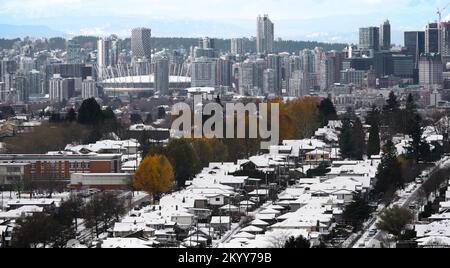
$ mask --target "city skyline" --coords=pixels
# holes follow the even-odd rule
[[[112,3],[101,0],[94,3],[83,0],[26,1],[0,1],[0,25],[0,33],[5,37],[13,37],[15,33],[20,34],[19,30],[9,30],[11,26],[25,25],[43,27],[41,35],[47,31],[51,35],[91,35],[106,36],[113,33],[123,37],[128,36],[131,28],[143,26],[152,28],[155,36],[197,37],[206,35],[214,37],[228,38],[244,36],[255,36],[254,19],[260,14],[268,14],[276,26],[276,38],[330,42],[356,43],[358,39],[357,28],[369,26],[378,26],[388,18],[392,25],[392,42],[398,44],[403,42],[403,30],[423,30],[428,21],[437,20],[436,8],[445,6],[445,0],[403,0],[393,3],[383,0],[370,0],[358,1],[354,0],[338,1],[325,0],[319,1],[274,1],[274,0],[238,2],[234,0],[225,1],[219,0],[212,4],[203,0],[198,0],[187,6],[178,0],[163,1],[155,0],[130,0],[126,4],[116,2]],[[334,28],[329,27],[331,21]],[[50,8],[53,12],[47,12]]]

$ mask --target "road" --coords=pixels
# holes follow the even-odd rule
[[[241,220],[238,226],[229,232],[217,243],[212,247],[216,248],[218,247],[222,244],[225,244],[232,240],[233,236],[240,232],[243,228],[243,220]],[[257,214],[271,205],[272,205],[272,202],[267,202],[254,211],[248,214],[251,215],[255,215]]]
[[[129,204],[126,204],[126,213],[128,213],[136,206],[144,202],[149,201],[150,197],[149,195],[143,195],[138,194],[134,196],[133,197],[132,192],[123,192],[125,193],[121,193],[118,197],[120,199],[131,200]],[[92,231],[91,229],[85,227],[84,222],[84,220],[80,219],[79,221],[78,230],[79,236],[77,236],[77,240],[80,241],[84,241],[87,243],[85,244],[90,244],[95,237],[95,235]],[[103,229],[104,225],[103,223],[99,223],[99,225],[98,229],[101,230]]]
[[[354,243],[350,243],[348,247],[358,248],[364,244],[364,248],[369,248],[380,247],[380,243],[386,235],[383,231],[379,231],[372,237],[370,237],[369,232],[372,230],[376,230],[376,224],[379,219],[381,214],[387,209],[397,205],[403,208],[409,208],[411,204],[412,204],[420,199],[420,192],[423,188],[423,184],[415,186],[414,190],[401,196],[397,196],[391,204],[387,207],[378,212],[376,216],[371,219],[371,223],[364,229],[362,235],[359,236]],[[438,162],[435,165],[428,173],[430,175],[440,169],[444,167],[442,166],[450,163],[450,156],[446,156]],[[405,188],[412,187],[416,183],[412,183]],[[424,179],[426,181],[431,177],[429,176]]]

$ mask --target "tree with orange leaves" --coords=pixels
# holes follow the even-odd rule
[[[154,196],[158,196],[162,193],[168,192],[174,185],[174,173],[173,168],[171,164],[168,159],[164,156],[158,155],[151,155],[153,156],[148,156],[144,159],[143,159],[134,175],[133,185],[135,189],[146,192]]]
[[[310,138],[321,125],[317,99],[313,97],[303,97],[290,102],[284,105],[281,105],[280,112],[280,136],[286,139],[295,139]]]

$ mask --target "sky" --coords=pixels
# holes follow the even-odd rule
[[[450,0],[118,0],[0,0],[0,27],[9,27],[6,25],[31,25],[45,26],[57,31],[72,35],[80,34],[105,36],[114,33],[124,37],[129,36],[131,28],[140,26],[151,27],[154,36],[172,36],[195,37],[208,36],[225,38],[255,35],[257,14],[268,14],[275,25],[275,34],[277,38],[300,40],[313,40],[331,42],[357,42],[358,27],[380,25],[386,18],[392,22],[393,42],[402,43],[402,32],[406,30],[423,30],[427,22],[437,20],[436,10],[447,5]],[[450,6],[443,14],[445,18],[450,12]]]

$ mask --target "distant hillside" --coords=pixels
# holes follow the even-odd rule
[[[11,39],[7,39],[1,38],[0,41],[0,49],[8,49],[12,48],[14,43],[21,40],[19,39],[21,38]]]
[[[45,37],[47,38],[57,36],[64,37],[68,35],[63,32],[57,31],[46,26],[32,25],[18,25],[0,24],[0,38],[21,38],[29,36],[30,37]]]
[[[345,48],[346,44],[341,44],[337,43],[335,44],[310,41],[292,41],[285,40],[281,41],[275,41],[275,52],[284,52],[297,53],[301,50],[306,49],[313,49],[316,47],[321,47],[328,51],[331,50],[341,50]],[[182,38],[152,37],[151,44],[152,48],[159,50],[164,48],[171,49],[178,49],[183,48],[188,49],[192,46],[197,46],[199,42],[200,38]],[[71,39],[83,47],[89,49],[96,49],[96,43],[99,38],[94,36],[76,36]],[[215,39],[216,48],[223,52],[230,51],[230,39]],[[20,39],[0,39],[0,48],[7,49],[11,48],[14,43]],[[244,46],[246,52],[255,52],[256,44],[255,40],[245,39]],[[50,40],[51,48],[64,48],[64,39],[60,38],[52,38]],[[131,49],[131,38],[125,38],[123,44],[123,49]]]
[[[309,41],[286,41],[275,41],[275,52],[284,52],[297,53],[301,50],[306,49],[313,49],[316,47],[321,47],[328,51],[331,50],[341,50],[345,48],[346,44],[336,44],[324,43]],[[199,42],[199,38],[170,38],[156,37],[152,39],[152,47],[158,49],[166,48],[173,49],[184,48],[188,49],[192,46],[196,46]],[[230,39],[215,39],[216,48],[222,51],[230,51]],[[244,43],[245,50],[251,52],[255,52],[256,48],[256,41],[248,39]],[[130,39],[126,39],[126,46],[130,46]]]

